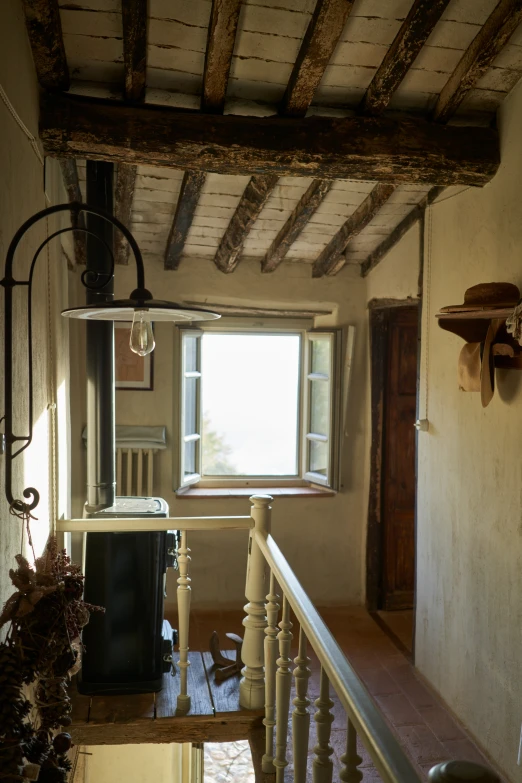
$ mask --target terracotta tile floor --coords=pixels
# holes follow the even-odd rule
[[[407,651],[411,654],[413,645],[413,610],[399,610],[397,611],[378,611],[377,614],[380,619],[388,629],[390,633],[394,635]]]
[[[472,760],[485,764],[489,764],[477,747],[453,718],[442,702],[416,675],[414,667],[364,609],[360,607],[321,609],[321,614],[352,665],[402,744],[410,759],[425,779],[432,765],[451,759]],[[243,612],[194,612],[191,617],[191,649],[207,650],[210,636],[213,630],[218,630],[224,649],[233,647],[225,638],[225,633],[231,631],[241,634]],[[341,756],[345,751],[346,729],[346,715],[335,694],[330,694],[334,704],[331,744],[333,748],[334,778],[338,777]],[[312,674],[309,685],[309,698],[316,698],[319,691],[319,663],[313,652],[309,651]],[[366,751],[359,742],[358,752],[363,759],[364,783],[380,779]],[[311,720],[310,747],[315,744],[315,722]],[[291,763],[286,778],[291,781]],[[175,627],[175,617],[169,618]]]

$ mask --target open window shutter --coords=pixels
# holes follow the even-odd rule
[[[309,332],[306,336],[306,388],[305,392],[303,460],[305,473],[303,478],[314,483],[336,489],[338,468],[337,449],[339,421],[340,384],[339,371],[340,344],[341,340],[340,330],[326,332]]]
[[[201,451],[202,447],[201,438],[202,426],[201,403],[201,384],[202,380],[201,371],[202,333],[194,330],[183,330],[181,337],[181,395],[179,439],[180,454],[179,461],[180,468],[179,487],[186,487],[198,482],[201,477]]]

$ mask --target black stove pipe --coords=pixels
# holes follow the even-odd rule
[[[114,325],[112,321],[87,321],[86,371],[87,379],[87,492],[86,513],[92,513],[114,505],[116,493],[115,464]],[[113,214],[113,164],[105,162],[88,160],[86,170],[87,187],[86,194],[87,203]],[[92,236],[87,235],[86,269],[95,272],[103,272],[109,269],[110,260],[104,246]],[[113,225],[94,215],[87,215],[87,228],[103,238],[111,248],[113,244]],[[86,302],[92,304],[114,300],[114,278],[102,288],[94,291],[87,289]]]

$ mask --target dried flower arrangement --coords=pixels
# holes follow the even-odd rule
[[[21,554],[16,557],[18,567],[9,571],[16,590],[6,603],[0,617],[0,628],[10,623],[6,640],[0,644],[0,781],[18,781],[37,780],[41,783],[65,783],[71,766],[67,753],[72,743],[69,733],[56,731],[71,724],[71,704],[67,690],[68,679],[80,668],[80,631],[89,622],[90,612],[101,609],[83,602],[83,578],[80,567],[72,564],[64,549],[59,551],[54,537],[49,542],[42,556],[36,559],[33,568]],[[31,686],[32,702],[26,697],[24,686]]]

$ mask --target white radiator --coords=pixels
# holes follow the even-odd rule
[[[153,497],[154,463],[154,456],[158,451],[166,450],[166,427],[162,425],[155,426],[133,425],[117,425],[115,429],[116,463],[116,492],[118,496]],[[87,428],[85,427],[82,433],[83,442],[87,445]]]
[[[144,496],[151,497],[153,493],[153,485],[154,455],[157,450],[148,448],[116,448],[116,470],[117,496]]]

